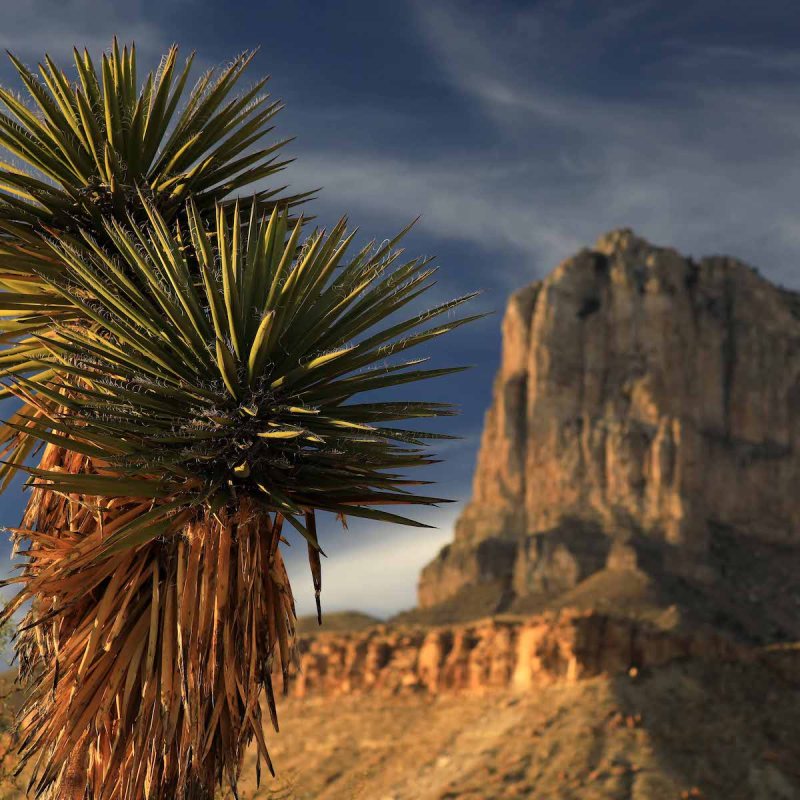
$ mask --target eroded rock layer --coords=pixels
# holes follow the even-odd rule
[[[471,623],[430,628],[382,626],[358,632],[306,635],[301,642],[300,666],[292,684],[294,695],[331,695],[378,691],[399,692],[419,690],[432,693],[510,688],[523,691],[561,681],[572,682],[601,675],[618,675],[659,667],[677,660],[690,659],[715,663],[769,659],[777,670],[796,671],[798,654],[789,649],[784,653],[744,648],[721,636],[669,632],[629,619],[592,612],[567,611],[524,618],[489,618]]]

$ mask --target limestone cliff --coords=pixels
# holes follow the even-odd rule
[[[325,696],[358,692],[423,690],[431,693],[509,688],[524,690],[558,681],[574,681],[604,674],[611,675],[661,666],[676,660],[691,658],[713,662],[763,660],[768,657],[780,668],[779,655],[744,649],[721,637],[670,633],[626,619],[590,612],[569,612],[521,618],[490,618],[467,624],[429,628],[394,626],[378,626],[365,631],[307,634],[301,641],[301,653],[297,672],[290,686],[295,695],[315,694]],[[787,651],[787,663],[796,664],[795,651]]]
[[[589,598],[592,603],[638,581],[641,591],[632,603],[680,613],[689,605],[712,626],[723,620],[743,632],[764,631],[764,613],[771,616],[775,637],[799,634],[797,579],[800,557],[800,296],[775,286],[746,265],[727,257],[689,259],[670,249],[654,247],[627,230],[619,230],[562,263],[549,277],[512,294],[504,319],[502,359],[484,429],[470,500],[456,526],[455,538],[421,574],[418,599],[422,609],[467,601],[491,585],[494,610]]]

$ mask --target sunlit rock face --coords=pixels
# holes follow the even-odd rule
[[[381,691],[393,693],[424,690],[431,693],[511,688],[526,690],[554,682],[573,681],[605,674],[612,675],[661,666],[677,659],[695,658],[714,662],[754,659],[758,655],[721,637],[666,632],[633,621],[591,612],[569,612],[559,615],[547,614],[515,619],[483,619],[471,623],[431,628],[379,626],[360,632],[311,634],[302,638],[299,668],[291,686],[294,695],[331,695]]]
[[[423,570],[419,586],[420,608],[435,606],[488,580],[497,582],[499,607],[526,597],[555,598],[605,570],[669,575],[707,591],[718,591],[752,549],[764,560],[796,561],[800,552],[800,296],[773,285],[748,266],[726,256],[692,260],[670,249],[654,247],[628,230],[618,230],[563,262],[545,279],[520,290],[510,298],[503,323],[502,358],[484,428],[471,499],[457,523],[454,542]]]

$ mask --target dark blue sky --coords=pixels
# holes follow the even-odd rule
[[[430,471],[444,494],[465,501],[498,353],[500,315],[509,291],[546,274],[561,260],[613,227],[628,226],[652,241],[696,256],[724,253],[740,257],[783,285],[800,286],[800,46],[800,6],[795,2],[597,2],[590,0],[539,2],[262,2],[22,0],[4,17],[0,43],[33,64],[46,50],[65,63],[74,43],[99,53],[116,33],[122,41],[136,40],[142,66],[152,62],[173,42],[197,51],[201,66],[218,64],[245,49],[261,46],[250,74],[272,74],[271,92],[288,104],[277,120],[277,134],[298,136],[289,149],[298,160],[283,175],[294,190],[325,187],[312,208],[324,225],[346,212],[367,238],[386,238],[419,213],[423,218],[406,243],[412,254],[436,254],[441,265],[440,295],[485,289],[476,307],[499,312],[430,352],[439,360],[476,364],[470,373],[428,386],[424,396],[460,402],[464,415],[443,427],[465,438],[441,451],[447,462]],[[328,554],[324,598],[329,609],[356,606],[383,614],[411,604],[417,569],[448,539],[456,505],[431,518],[442,529],[423,533],[388,527],[359,527],[344,535],[331,525],[321,531]],[[17,489],[0,500],[0,521],[16,525],[23,495]],[[296,587],[302,612],[313,604],[309,578],[300,570]],[[0,81],[16,86],[11,70],[1,66]]]

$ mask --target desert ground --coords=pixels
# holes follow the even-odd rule
[[[558,683],[527,692],[509,690],[432,695],[422,692],[295,697],[284,698],[279,707],[281,731],[268,739],[277,777],[264,770],[257,787],[254,752],[247,757],[239,790],[241,800],[274,798],[284,800],[492,800],[496,798],[530,798],[560,800],[789,800],[800,797],[800,689],[782,675],[755,664],[717,664],[686,661],[635,674]],[[24,776],[12,778],[13,755],[5,759],[0,800],[24,798]],[[10,674],[4,680],[6,726],[16,699]]]

